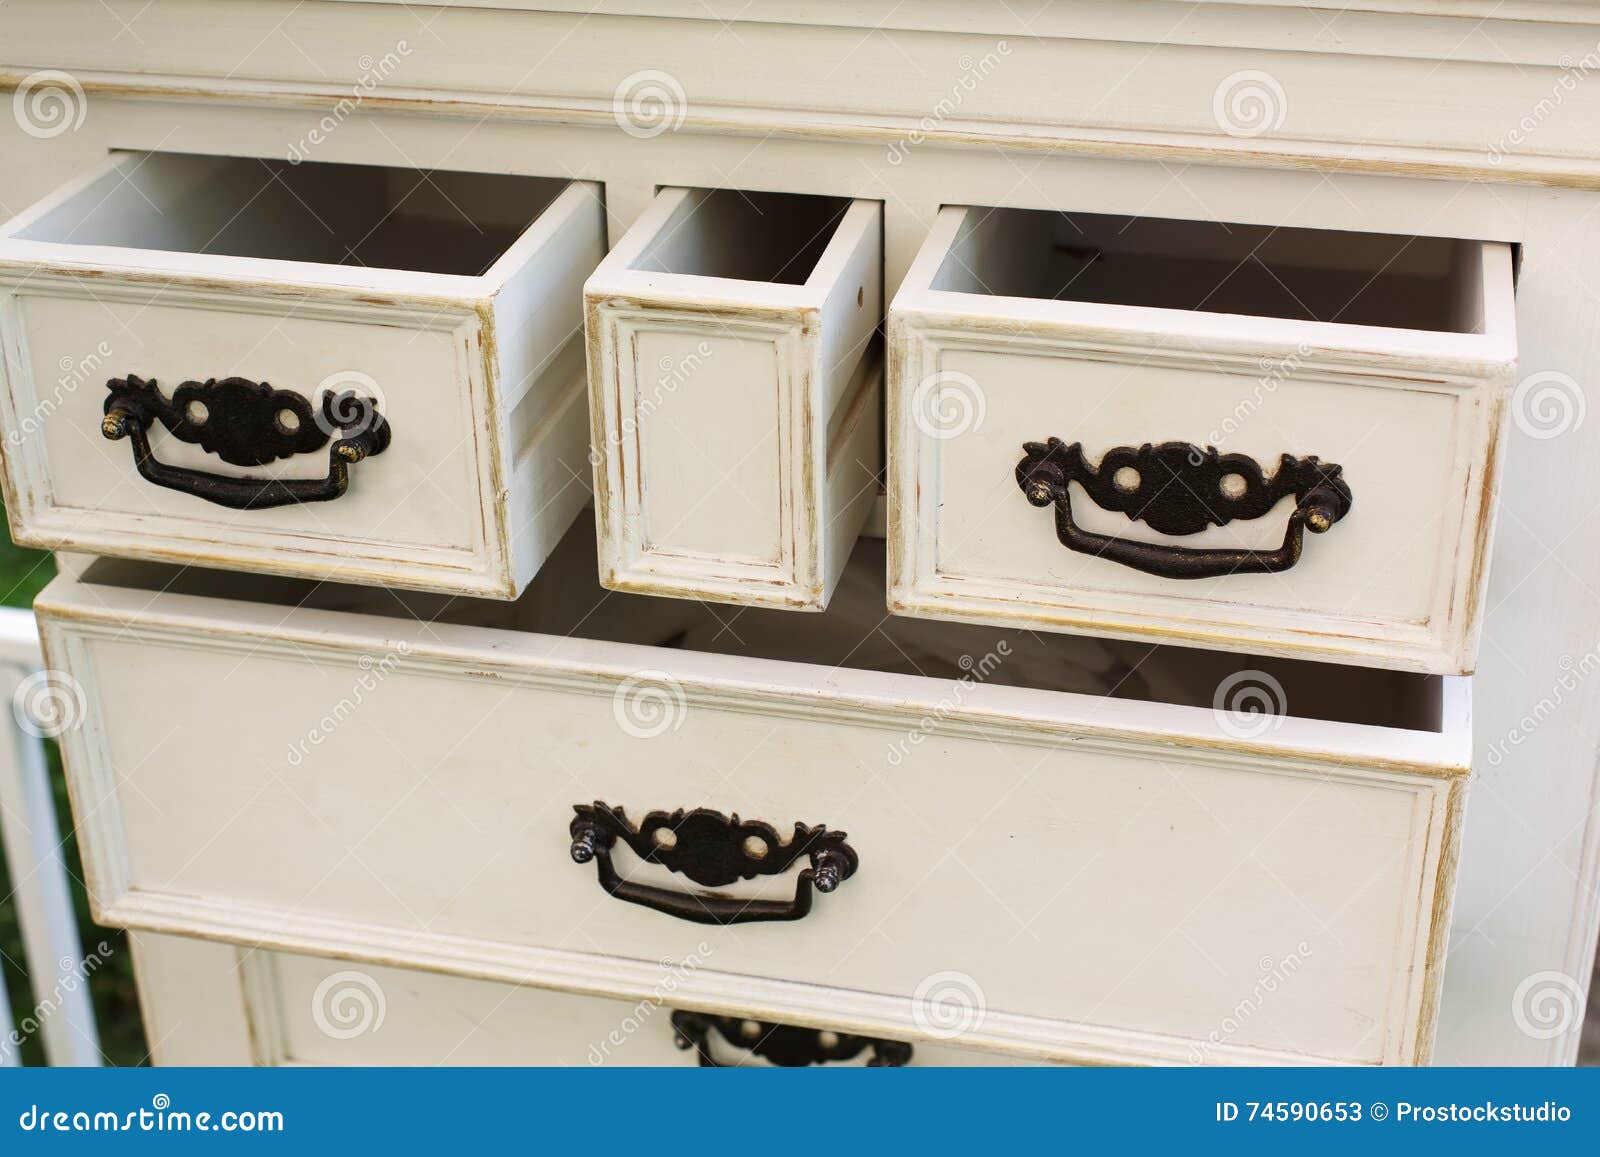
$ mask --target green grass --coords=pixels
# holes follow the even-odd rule
[[[89,915],[75,833],[71,829],[71,815],[56,745],[46,744],[58,820],[62,828],[63,853],[70,875],[83,955],[88,956],[102,941],[111,947],[110,957],[91,974],[89,985],[98,1024],[101,1050],[106,1064],[122,1066],[146,1063],[146,1048],[134,983],[132,961],[123,932],[93,925]],[[54,993],[32,991],[22,970],[23,953],[15,903],[11,901],[12,888],[4,860],[0,857],[0,965],[12,1004],[12,1025],[22,1026],[41,1004],[52,1001]],[[27,608],[55,573],[51,555],[14,546],[0,516],[0,605]],[[46,1062],[37,1032],[24,1038],[21,1048],[23,1064],[40,1065]]]

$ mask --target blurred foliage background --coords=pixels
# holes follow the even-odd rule
[[[113,948],[109,958],[87,978],[98,1024],[102,1057],[107,1065],[126,1066],[147,1063],[147,1050],[134,987],[132,958],[123,932],[94,925],[89,914],[78,849],[56,744],[48,742],[47,750],[65,861],[70,874],[82,951],[86,957],[102,941]],[[0,856],[0,965],[11,1002],[12,1024],[19,1026],[34,1016],[36,1008],[52,999],[52,991],[37,992],[29,985],[23,965],[23,948],[7,865]],[[0,605],[30,609],[35,596],[54,576],[53,558],[47,553],[15,547],[0,514]],[[24,1038],[20,1054],[24,1065],[41,1065],[46,1063],[37,1033]]]

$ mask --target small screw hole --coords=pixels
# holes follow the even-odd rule
[[[197,425],[202,425],[206,423],[209,417],[208,407],[202,402],[198,400],[190,400],[185,409],[185,413],[188,420]]]
[[[829,1050],[836,1049],[841,1041],[837,1033],[827,1030],[823,1030],[818,1033],[817,1039],[818,1044],[822,1049]]]
[[[655,829],[652,836],[653,841],[657,847],[668,849],[675,847],[677,843],[677,837],[675,831],[670,828],[663,827]]]
[[[761,1026],[759,1022],[752,1020],[743,1020],[740,1025],[740,1035],[744,1040],[755,1041],[761,1037]]]
[[[1124,466],[1115,471],[1112,478],[1113,485],[1120,491],[1127,493],[1133,493],[1139,490],[1142,480],[1138,470],[1130,466]]]
[[[276,423],[281,432],[292,434],[298,431],[300,427],[300,416],[290,409],[281,409],[275,416]]]
[[[1219,490],[1223,496],[1230,499],[1237,500],[1245,494],[1248,488],[1247,480],[1241,475],[1236,473],[1230,473],[1221,477],[1219,481]]]
[[[748,857],[755,860],[765,859],[769,850],[766,841],[759,837],[751,835],[745,838],[743,842],[743,850]]]

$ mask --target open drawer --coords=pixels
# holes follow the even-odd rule
[[[121,154],[0,227],[0,337],[5,351],[0,414],[5,430],[5,493],[13,537],[30,546],[509,598],[523,587],[589,497],[580,285],[605,250],[604,214],[596,186],[566,180],[168,154]]]
[[[668,187],[606,258],[585,286],[601,581],[611,589],[812,611],[824,608],[873,504],[880,455],[881,355],[871,345],[882,316],[881,206],[875,202],[816,196]]]
[[[929,1041],[1068,1061],[1405,1064],[1428,1056],[1443,959],[1470,748],[1469,680],[908,619],[882,620],[882,540],[862,539],[825,614],[747,609],[732,632],[714,606],[601,591],[590,528],[580,521],[517,603],[489,603],[104,560],[51,586],[37,605],[50,666],[81,687],[83,711],[61,737],[95,915],[101,922],[636,1000],[657,989],[663,961],[699,956],[672,992],[677,1006],[905,1042]]]
[[[1516,361],[1511,248],[1502,243],[955,207],[943,209],[890,310],[889,458],[890,609],[904,613],[1148,639],[1433,672],[1470,672],[1474,664],[1506,416],[1505,395]]]

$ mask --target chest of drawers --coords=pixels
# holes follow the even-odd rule
[[[1600,9],[1588,4],[1365,5],[1334,15],[1297,3],[815,5],[500,0],[420,12],[401,4],[238,0],[223,23],[189,0],[127,8],[14,0],[0,9],[0,71],[18,94],[0,179],[7,513],[19,539],[78,553],[39,608],[52,665],[84,686],[88,720],[62,740],[98,916],[137,932],[147,1010],[168,1061],[646,1063],[738,1058],[745,1020],[823,1060],[936,1063],[1568,1062],[1578,1021],[1546,1031],[1526,1011],[1550,987],[1579,993],[1594,951],[1600,828],[1595,825],[1596,449],[1586,375],[1600,336],[1585,272],[1600,254],[1600,160],[1582,129],[1599,97],[1560,82],[1600,42]],[[326,978],[355,971],[386,998],[382,1027],[342,1037],[311,1016]],[[399,254],[344,244],[328,204],[369,223],[409,204]],[[265,423],[233,462],[205,444],[206,403]],[[376,401],[384,436],[318,421],[343,396]],[[645,1004],[660,1016],[595,1061],[586,1049]],[[266,192],[230,235],[227,206],[229,179]],[[34,113],[40,91],[68,101],[65,128]],[[796,195],[831,206],[808,231],[802,209],[769,210]],[[414,198],[380,171],[435,174]],[[487,1026],[464,1044],[446,1027],[463,1014]],[[187,1002],[215,1027],[177,1032]]]

